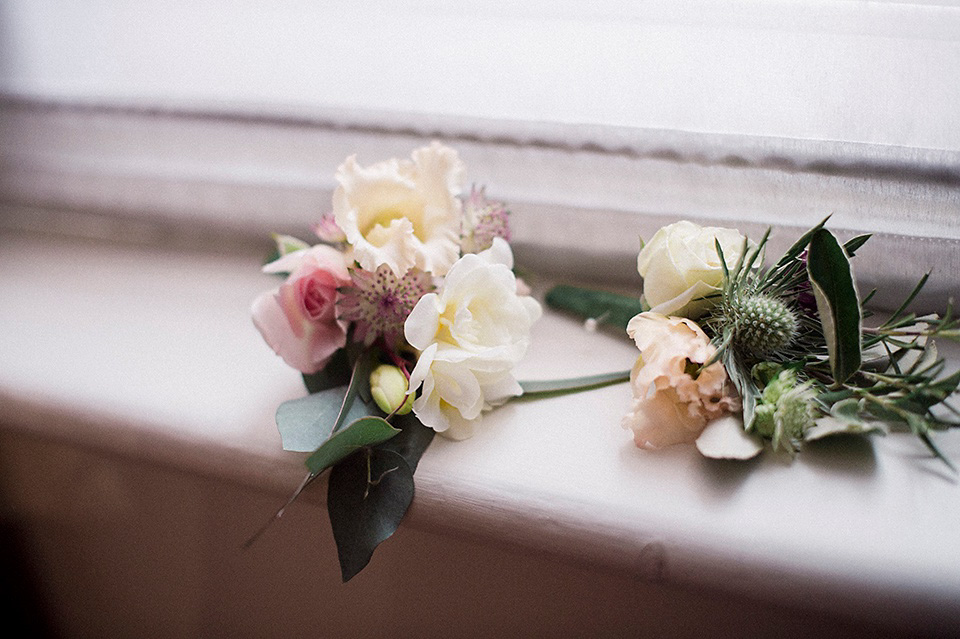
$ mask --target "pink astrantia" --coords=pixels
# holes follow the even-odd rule
[[[484,190],[474,187],[464,206],[464,220],[465,228],[462,241],[463,253],[478,253],[491,247],[495,238],[502,238],[506,241],[510,241],[509,213],[502,203],[486,199]]]
[[[420,269],[412,268],[401,277],[397,277],[389,265],[381,264],[375,272],[359,269],[351,269],[352,285],[342,289],[338,306],[340,319],[355,324],[354,338],[370,345],[381,335],[388,347],[394,347],[403,335],[404,322],[421,297],[433,289],[431,278]]]

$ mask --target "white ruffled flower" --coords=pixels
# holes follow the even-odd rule
[[[425,295],[410,314],[405,324],[405,336],[408,342],[422,352],[410,377],[410,393],[423,388],[414,405],[414,412],[424,424],[451,438],[463,439],[471,436],[484,411],[523,393],[512,372],[527,350],[531,325],[541,314],[541,307],[534,299],[516,294],[516,278],[503,261],[513,261],[505,241],[499,238],[490,252],[465,255],[451,267],[439,292]]]
[[[462,205],[459,198],[464,167],[455,150],[435,142],[412,152],[412,160],[392,159],[363,168],[352,155],[337,169],[336,178],[339,183],[333,198],[334,218],[354,250],[353,257],[366,270],[373,272],[382,264],[387,264],[399,276],[414,266],[438,276],[444,275],[459,257],[462,220]]]

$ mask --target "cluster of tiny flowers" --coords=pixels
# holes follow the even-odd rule
[[[388,347],[395,348],[403,336],[404,322],[421,297],[434,289],[430,276],[421,269],[411,268],[401,277],[397,277],[388,265],[382,263],[374,273],[359,268],[351,270],[352,286],[342,288],[338,303],[339,317],[342,321],[354,322],[354,339],[370,345],[381,336]]]
[[[466,219],[476,220],[474,227],[462,239],[462,253],[478,253],[491,247],[495,238],[500,237],[510,242],[509,212],[502,203],[486,199],[483,189],[478,189],[474,187],[469,198],[466,202]]]
[[[759,356],[776,351],[787,346],[793,339],[797,331],[797,318],[785,303],[778,299],[761,295],[755,295],[743,298],[729,304],[728,312],[736,327],[735,339],[739,350],[754,356]]]

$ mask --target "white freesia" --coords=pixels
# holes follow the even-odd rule
[[[682,221],[660,228],[638,255],[638,271],[643,279],[643,296],[653,312],[696,319],[714,304],[715,300],[699,298],[718,292],[723,279],[723,268],[716,249],[716,241],[721,246],[728,268],[734,267],[743,250],[745,237],[736,230],[716,227],[701,227],[689,221]]]
[[[506,265],[498,262],[497,257],[502,257],[503,246],[489,255],[468,254],[455,263],[447,275],[439,292],[425,295],[411,312],[405,324],[405,336],[409,344],[422,352],[410,377],[410,393],[422,387],[420,395],[414,403],[414,412],[424,424],[449,437],[459,439],[470,437],[481,420],[482,412],[521,394],[522,390],[513,375],[513,369],[527,350],[531,325],[541,314],[540,305],[530,297],[516,295],[516,278]]]
[[[392,159],[363,168],[352,155],[337,169],[336,178],[339,183],[333,198],[334,218],[354,250],[353,257],[366,270],[375,271],[380,264],[388,264],[398,276],[414,266],[438,276],[444,275],[458,258],[460,250],[459,241],[462,223],[462,206],[459,198],[464,167],[454,149],[435,143],[413,151],[411,160]]]

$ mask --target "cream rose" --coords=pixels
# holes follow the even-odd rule
[[[700,435],[709,421],[739,408],[739,400],[728,383],[725,368],[718,361],[695,374],[696,370],[713,356],[716,350],[700,327],[691,320],[646,311],[636,316],[628,323],[627,331],[642,353],[631,373],[633,396],[632,412],[624,417],[622,425],[633,432],[636,446],[653,449],[680,443],[693,443]]]
[[[462,205],[459,198],[464,167],[455,150],[435,142],[431,145],[415,150],[411,160],[388,160],[363,168],[352,155],[337,169],[336,178],[339,183],[333,198],[333,213],[337,224],[354,250],[353,256],[365,270],[374,272],[380,264],[388,264],[398,276],[415,266],[434,275],[444,275],[459,257],[462,220]]]
[[[457,261],[450,270],[439,292],[424,295],[405,322],[405,337],[410,344],[421,352],[410,378],[410,393],[422,387],[420,395],[414,403],[414,412],[424,424],[451,438],[463,439],[472,435],[485,411],[523,392],[511,371],[527,350],[531,325],[541,314],[540,305],[532,298],[518,295],[515,277],[509,268],[497,260],[503,258],[512,261],[512,256],[502,256],[505,243],[493,254],[468,254]]]
[[[723,279],[723,270],[716,248],[716,241],[720,242],[728,268],[734,267],[744,247],[744,236],[735,230],[716,227],[701,227],[689,221],[681,221],[661,228],[638,254],[638,272],[643,278],[643,296],[653,312],[696,319],[714,304],[715,300],[699,298],[718,292]]]
[[[294,251],[265,266],[263,270],[268,273],[289,273],[287,280],[279,288],[261,295],[255,300],[252,309],[253,322],[269,345],[287,364],[304,373],[313,373],[322,369],[336,350],[345,345],[347,324],[336,319],[335,308],[338,288],[351,282],[342,253],[328,246],[319,245],[315,247]]]

